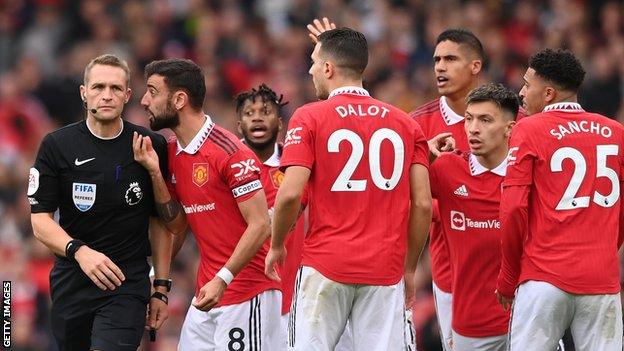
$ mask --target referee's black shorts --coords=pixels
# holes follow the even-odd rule
[[[58,259],[50,275],[52,302],[51,320],[53,333],[60,351],[80,351],[91,350],[114,351],[137,350],[144,330],[147,305],[150,293],[149,266],[145,260],[118,265],[127,279],[113,291],[102,291],[85,275],[76,263]]]

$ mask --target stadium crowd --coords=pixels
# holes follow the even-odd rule
[[[49,291],[48,274],[54,260],[51,252],[33,238],[26,192],[26,178],[41,139],[49,131],[84,118],[85,112],[77,90],[83,79],[83,69],[90,59],[102,53],[113,53],[127,60],[131,68],[133,96],[124,111],[124,118],[141,125],[147,125],[147,117],[139,101],[145,90],[143,67],[152,60],[173,57],[191,58],[204,68],[207,90],[204,108],[216,123],[236,132],[235,94],[265,82],[290,102],[282,110],[285,121],[296,108],[316,98],[308,72],[312,47],[305,26],[315,18],[329,15],[336,24],[361,30],[368,38],[371,54],[364,84],[373,96],[410,111],[437,96],[432,67],[432,57],[436,36],[446,28],[465,27],[474,32],[482,41],[487,53],[486,67],[481,77],[482,82],[502,82],[516,91],[520,90],[528,57],[539,49],[547,47],[567,47],[580,58],[589,73],[579,96],[584,109],[624,121],[622,76],[624,72],[624,4],[616,1],[480,1],[264,0],[230,1],[172,0],[83,0],[6,0],[0,2],[0,279],[13,281],[13,349],[18,350],[55,350],[49,331]],[[173,290],[170,295],[170,316],[155,343],[145,343],[145,350],[174,350],[186,309],[193,294],[198,255],[190,236],[172,267]],[[426,252],[421,259],[417,276],[418,297],[413,309],[419,350],[434,351],[440,348],[431,290],[431,276]]]

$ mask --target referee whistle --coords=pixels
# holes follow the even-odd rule
[[[150,329],[149,334],[150,342],[155,342],[156,340],[156,330],[154,329]]]

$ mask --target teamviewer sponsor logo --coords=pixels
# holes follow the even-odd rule
[[[184,212],[187,214],[191,214],[200,213],[208,211],[212,211],[216,209],[216,207],[215,203],[211,203],[207,204],[193,204],[189,206],[185,206],[183,205]]]
[[[254,191],[262,188],[261,182],[259,180],[255,180],[253,181],[248,183],[240,186],[236,188],[232,189],[233,197],[237,198],[244,195]]]
[[[465,216],[463,212],[451,211],[451,229],[465,231]]]
[[[496,219],[482,220],[473,220],[465,216],[464,212],[455,211],[451,211],[451,217],[450,215],[451,225],[451,229],[462,231],[465,231],[468,226],[468,228],[483,229],[500,229],[500,221]]]

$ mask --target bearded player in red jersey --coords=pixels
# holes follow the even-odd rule
[[[570,51],[545,49],[531,57],[520,94],[529,117],[519,122],[513,130],[510,145],[507,176],[504,182],[501,202],[502,242],[502,263],[497,285],[498,298],[505,308],[513,301],[512,321],[510,327],[510,350],[552,350],[569,326],[577,350],[622,350],[622,311],[620,294],[618,250],[624,238],[624,209],[621,205],[620,191],[624,173],[624,126],[599,114],[586,112],[577,102],[577,93],[586,73],[578,60]]]
[[[333,350],[349,319],[352,327],[354,350],[383,350],[414,349],[412,333],[405,333],[405,299],[412,301],[414,296],[414,273],[420,252],[425,243],[431,215],[431,202],[427,168],[428,147],[420,128],[409,116],[395,107],[372,98],[362,86],[362,76],[368,61],[368,48],[364,35],[347,27],[322,32],[311,56],[313,62],[310,70],[318,98],[325,101],[308,104],[298,109],[291,118],[282,158],[285,177],[276,199],[271,248],[266,260],[266,273],[274,279],[278,279],[274,266],[285,259],[284,240],[298,213],[301,195],[309,179],[310,183],[310,231],[306,237],[293,312],[294,326],[290,332],[290,346],[296,350]]]
[[[430,140],[441,134],[450,135],[455,139],[455,148],[461,151],[468,151],[468,143],[464,129],[464,115],[466,108],[466,98],[469,92],[477,87],[479,75],[485,58],[483,46],[477,37],[468,30],[460,29],[448,29],[438,36],[434,56],[434,69],[438,91],[440,97],[414,110],[410,114],[420,125],[426,138]],[[452,342],[452,331],[451,327],[452,313],[452,288],[451,267],[447,245],[444,238],[435,199],[433,205],[434,211],[433,220],[431,226],[429,247],[431,259],[431,265],[436,311],[444,350],[451,350]]]
[[[287,103],[282,102],[283,96],[279,96],[270,88],[263,83],[258,88],[240,93],[235,97],[236,111],[238,118],[238,131],[243,137],[244,143],[257,155],[261,162],[261,180],[266,196],[270,215],[274,210],[274,203],[276,194],[283,180],[284,175],[279,168],[283,147],[277,140],[278,134],[282,128],[282,120],[280,113],[280,108]],[[286,338],[296,275],[300,265],[304,236],[304,218],[302,215],[289,235],[285,245],[288,255],[280,272],[282,287],[282,303],[281,307],[282,321],[280,329],[281,337],[280,343],[281,349],[286,349],[287,343]],[[270,242],[266,241],[265,245],[267,250]],[[304,197],[302,203],[308,202]]]
[[[438,202],[441,223],[448,247],[453,270],[452,275],[453,351],[501,351],[506,349],[509,314],[498,303],[493,293],[500,265],[500,224],[498,217],[501,186],[506,169],[507,144],[519,107],[519,100],[516,94],[501,85],[488,84],[475,89],[468,95],[464,126],[471,152],[442,153],[430,167],[430,175],[432,195]]]
[[[213,123],[210,117],[202,112],[205,90],[204,76],[201,68],[190,60],[170,59],[152,62],[146,66],[147,90],[141,102],[150,115],[150,126],[154,131],[170,127],[177,137],[168,143],[170,182],[166,185],[154,165],[158,158],[151,148],[150,138],[136,137],[135,146],[141,149],[134,156],[150,171],[158,203],[171,203],[170,224],[187,220],[195,236],[200,252],[200,258],[195,296],[187,314],[182,328],[178,350],[203,350],[226,349],[240,350],[257,349],[277,350],[281,344],[279,331],[281,299],[280,284],[265,277],[263,267],[266,250],[263,245],[270,233],[267,203],[261,184],[259,162],[253,152],[231,133]],[[181,202],[183,213],[179,210],[177,200]]]

